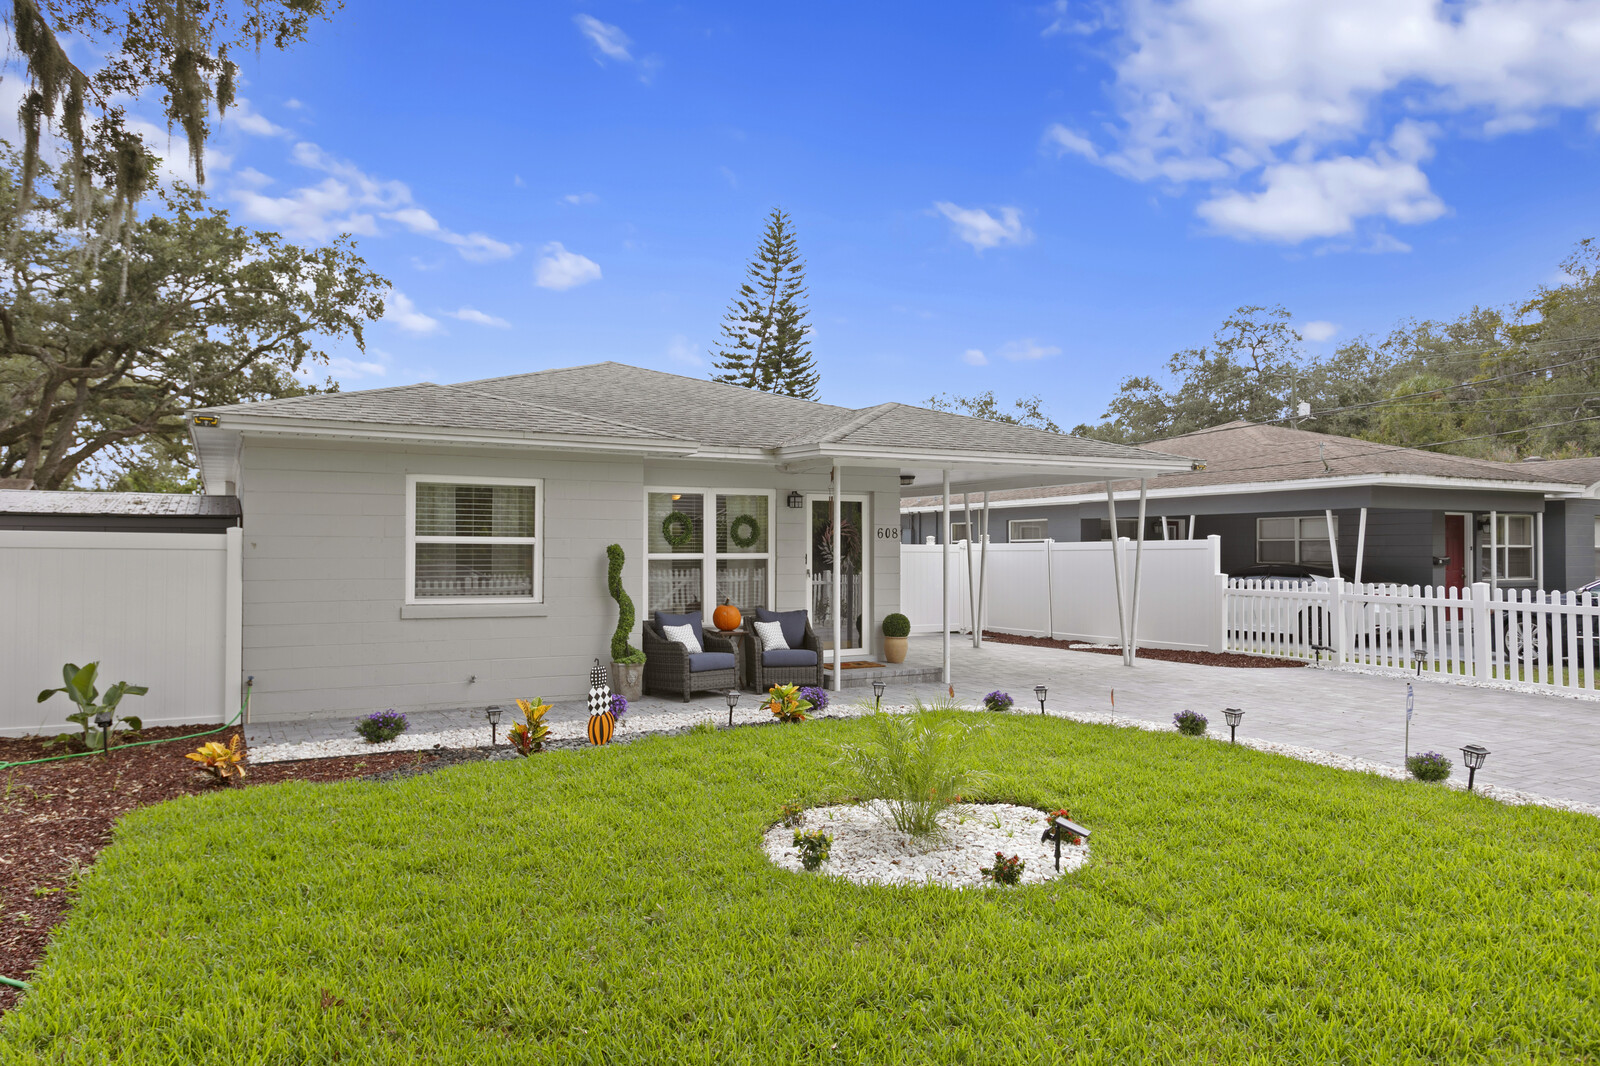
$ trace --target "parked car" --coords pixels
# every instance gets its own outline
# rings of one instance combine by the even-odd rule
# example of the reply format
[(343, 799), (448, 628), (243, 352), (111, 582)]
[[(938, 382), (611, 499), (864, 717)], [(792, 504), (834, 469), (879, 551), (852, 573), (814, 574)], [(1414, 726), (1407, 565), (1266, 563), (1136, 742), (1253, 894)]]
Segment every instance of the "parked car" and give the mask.
[[(1593, 671), (1600, 662), (1600, 624), (1590, 616), (1579, 614), (1572, 616), (1570, 631), (1562, 615), (1544, 615), (1541, 619), (1530, 618), (1527, 613), (1507, 604), (1508, 609), (1500, 609), (1502, 643), (1492, 646), (1492, 651), (1503, 656), (1508, 653), (1519, 661), (1531, 655), (1535, 662), (1542, 661), (1545, 646), (1560, 649), (1557, 661), (1578, 665), (1577, 650), (1586, 636), (1591, 645), (1582, 655), (1584, 667)], [(1532, 603), (1555, 606), (1580, 605), (1593, 602), (1592, 597), (1600, 596), (1600, 579), (1570, 591), (1548, 591)]]
[(1300, 564), (1274, 563), (1266, 563), (1244, 568), (1229, 574), (1230, 578), (1268, 580), (1287, 588), (1310, 587), (1321, 581), (1326, 581), (1332, 577), (1331, 573), (1317, 570)]

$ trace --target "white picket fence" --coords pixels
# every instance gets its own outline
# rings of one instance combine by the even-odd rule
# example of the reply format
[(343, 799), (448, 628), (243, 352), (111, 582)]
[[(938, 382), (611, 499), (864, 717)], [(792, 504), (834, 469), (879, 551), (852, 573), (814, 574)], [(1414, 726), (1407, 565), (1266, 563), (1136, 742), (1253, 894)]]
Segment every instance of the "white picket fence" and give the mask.
[[(1120, 638), (1111, 542), (1063, 543), (1048, 541), (990, 545), (982, 627), (996, 632), (1115, 644)], [(1155, 541), (1144, 544), (1138, 624), (1139, 644), (1149, 647), (1221, 651), (1223, 644), (1222, 592), (1226, 579), (1220, 568), (1220, 538), (1212, 537), (1201, 540)], [(901, 604), (915, 634), (941, 631), (941, 547), (931, 543), (901, 547)], [(975, 550), (969, 574), (966, 541), (950, 546), (951, 629), (970, 630), (984, 549)], [(1116, 546), (1123, 574), (1125, 603), (1132, 604), (1136, 552), (1134, 543), (1123, 537)]]
[(1319, 658), (1342, 664), (1434, 672), (1467, 679), (1503, 682), (1534, 690), (1599, 694), (1600, 596), (1530, 590), (1493, 590), (1482, 582), (1467, 589), (1351, 583), (1336, 579), (1313, 582), (1229, 580), (1223, 594), (1227, 650), (1304, 659)]

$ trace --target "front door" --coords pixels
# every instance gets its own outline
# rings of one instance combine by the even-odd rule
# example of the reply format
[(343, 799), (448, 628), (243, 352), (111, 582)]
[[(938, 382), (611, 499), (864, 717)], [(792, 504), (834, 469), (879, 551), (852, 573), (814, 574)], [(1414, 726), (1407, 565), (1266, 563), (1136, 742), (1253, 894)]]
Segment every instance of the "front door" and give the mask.
[(839, 612), (841, 632), (842, 655), (865, 655), (867, 646), (863, 625), (870, 623), (870, 552), (866, 551), (869, 514), (867, 497), (846, 494), (841, 497), (842, 536), (836, 539), (832, 527), (832, 502), (829, 496), (808, 496), (810, 527), (808, 539), (807, 578), (811, 588), (809, 604), (813, 625), (824, 649), (831, 652), (835, 611), (832, 602), (832, 585), (835, 564), (839, 567), (840, 591), (843, 607)]
[(1466, 558), (1467, 554), (1465, 534), (1466, 515), (1448, 513), (1445, 517), (1445, 553), (1447, 557), (1445, 567), (1445, 585), (1449, 588), (1465, 588)]

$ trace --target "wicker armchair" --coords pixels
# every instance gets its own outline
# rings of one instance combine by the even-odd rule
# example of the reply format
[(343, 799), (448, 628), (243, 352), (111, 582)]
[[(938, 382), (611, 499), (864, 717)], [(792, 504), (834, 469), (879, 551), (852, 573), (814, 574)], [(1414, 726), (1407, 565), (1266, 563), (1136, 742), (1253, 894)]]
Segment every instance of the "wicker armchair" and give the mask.
[(822, 687), (823, 683), (823, 659), (821, 643), (812, 626), (808, 615), (805, 622), (803, 641), (794, 647), (815, 652), (816, 663), (809, 665), (766, 665), (760, 642), (754, 630), (755, 617), (747, 618), (738, 634), (742, 639), (746, 677), (749, 685), (758, 693), (767, 693), (773, 685), (788, 684)]
[(693, 691), (738, 689), (740, 682), (740, 647), (737, 641), (708, 630), (703, 633), (703, 648), (706, 653), (731, 653), (735, 659), (732, 667), (692, 671), (691, 655), (683, 645), (667, 639), (654, 622), (648, 620), (643, 623), (642, 642), (646, 658), (642, 689), (648, 694), (681, 696), (683, 702), (689, 702)]

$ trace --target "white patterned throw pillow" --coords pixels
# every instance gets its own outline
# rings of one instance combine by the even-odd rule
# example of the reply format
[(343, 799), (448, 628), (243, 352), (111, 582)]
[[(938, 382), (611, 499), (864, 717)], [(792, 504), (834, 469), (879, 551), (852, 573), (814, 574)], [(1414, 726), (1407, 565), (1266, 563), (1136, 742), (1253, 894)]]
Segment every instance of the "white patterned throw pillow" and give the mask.
[(756, 634), (762, 645), (763, 651), (780, 650), (787, 650), (789, 646), (783, 633), (781, 623), (775, 621), (771, 622), (755, 621), (754, 626)]
[(687, 625), (679, 626), (663, 626), (663, 634), (668, 640), (683, 645), (692, 654), (700, 654), (703, 650), (696, 637), (692, 626)]

